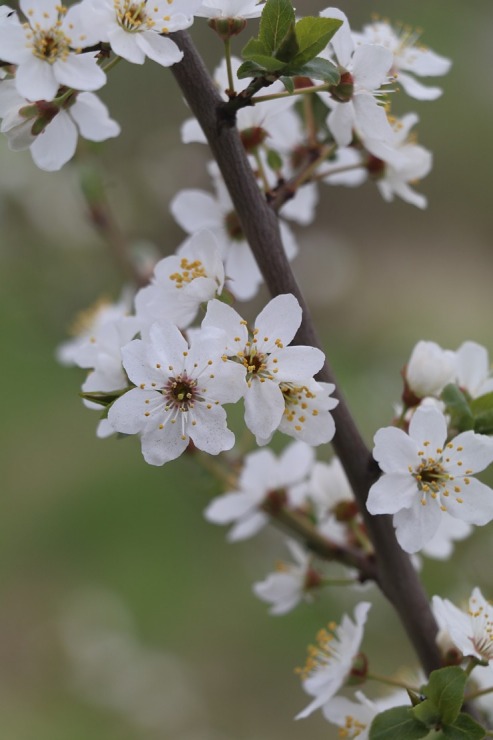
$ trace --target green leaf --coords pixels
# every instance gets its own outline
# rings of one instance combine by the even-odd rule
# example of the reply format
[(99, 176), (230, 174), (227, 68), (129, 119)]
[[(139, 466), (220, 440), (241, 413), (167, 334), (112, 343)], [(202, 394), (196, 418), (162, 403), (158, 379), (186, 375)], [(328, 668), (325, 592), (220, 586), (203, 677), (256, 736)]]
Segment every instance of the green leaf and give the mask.
[(419, 740), (426, 737), (429, 731), (427, 727), (419, 721), (413, 716), (411, 708), (407, 706), (403, 706), (390, 709), (376, 716), (371, 725), (369, 733), (369, 740), (402, 740)]
[(485, 412), (493, 410), (493, 391), (484, 395), (474, 399), (470, 400), (470, 407), (473, 414), (475, 416)]
[(451, 383), (446, 386), (441, 393), (441, 397), (445, 404), (452, 418), (452, 425), (458, 428), (460, 432), (474, 429), (474, 419), (466, 397), (460, 389), (455, 385)]
[(293, 80), (289, 77), (284, 77), (283, 75), (280, 79), (284, 86), (287, 91), (292, 94), (293, 93), (295, 88)]
[(243, 58), (249, 61), (253, 61), (261, 67), (269, 72), (276, 72), (282, 69), (286, 66), (285, 62), (255, 50), (258, 48), (250, 43), (257, 40), (251, 39), (242, 52)]
[(317, 17), (304, 17), (296, 23), (296, 34), (299, 50), (292, 62), (298, 65), (302, 65), (314, 58), (325, 48), (334, 34), (342, 24), (342, 20)]
[(250, 60), (247, 60), (241, 64), (237, 71), (237, 75), (238, 79), (242, 79), (250, 77), (261, 77), (269, 74), (267, 70), (263, 67)]
[(329, 61), (318, 57), (300, 66), (293, 63), (288, 65), (283, 71), (283, 74), (291, 76), (303, 76), (316, 79), (336, 86), (340, 80), (340, 73), (336, 66)]
[(493, 409), (477, 415), (474, 420), (474, 431), (478, 433), (487, 434), (493, 434)]
[(434, 727), (441, 721), (441, 714), (439, 709), (433, 702), (428, 699), (420, 702), (411, 710), (414, 717), (424, 724), (429, 728)]
[(460, 713), (452, 724), (442, 726), (442, 736), (448, 740), (481, 740), (485, 737), (486, 733), (485, 729), (479, 724), (469, 715), (464, 713)]
[(295, 25), (293, 21), (288, 32), (275, 52), (275, 57), (286, 63), (284, 64), (291, 62), (296, 56), (299, 50), (298, 42), (295, 30)]
[(266, 51), (273, 56), (289, 32), (290, 28), (295, 21), (295, 12), (290, 0), (267, 0), (263, 9), (260, 21), (259, 34), (258, 40), (263, 44)]
[(462, 705), (464, 700), (464, 690), (467, 679), (466, 673), (460, 668), (456, 666), (452, 666), (434, 671), (430, 674), (428, 684), (421, 688), (424, 695), (436, 706), (439, 711), (442, 724), (452, 724), (459, 714)]
[(247, 43), (243, 49), (242, 54), (243, 58), (248, 59), (252, 57), (261, 55), (265, 56), (270, 57), (269, 49), (265, 47), (263, 43), (256, 38), (251, 38)]

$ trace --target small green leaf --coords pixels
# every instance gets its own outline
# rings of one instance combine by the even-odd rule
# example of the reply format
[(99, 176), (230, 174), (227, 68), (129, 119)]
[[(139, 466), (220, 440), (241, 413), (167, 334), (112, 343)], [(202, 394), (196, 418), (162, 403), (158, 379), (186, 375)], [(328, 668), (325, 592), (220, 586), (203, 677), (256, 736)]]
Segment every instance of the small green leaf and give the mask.
[(266, 51), (272, 55), (276, 52), (285, 38), (289, 31), (291, 26), (295, 21), (295, 12), (290, 0), (267, 0), (263, 9), (260, 21), (258, 40), (262, 43)]
[(289, 64), (287, 68), (283, 70), (283, 74), (294, 76), (303, 76), (316, 79), (332, 85), (337, 85), (340, 80), (340, 74), (338, 69), (331, 62), (320, 57), (318, 57), (300, 66), (294, 64)]
[(428, 728), (413, 716), (411, 708), (407, 706), (402, 706), (390, 709), (376, 716), (371, 725), (369, 733), (369, 740), (402, 740), (419, 740), (426, 737), (429, 732)]
[(474, 417), (482, 413), (493, 410), (493, 391), (484, 395), (474, 399), (470, 400), (470, 407)]
[(314, 58), (325, 48), (334, 34), (342, 24), (342, 20), (317, 17), (304, 17), (296, 23), (296, 35), (299, 48), (298, 54), (293, 58), (293, 63), (302, 65)]
[(248, 59), (252, 57), (261, 55), (265, 56), (270, 57), (269, 49), (265, 47), (263, 43), (256, 38), (251, 38), (247, 43), (243, 49), (242, 54), (243, 58)]
[(287, 91), (292, 94), (293, 93), (295, 88), (293, 80), (289, 77), (284, 77), (283, 75), (280, 79), (284, 86)]
[(485, 729), (479, 724), (469, 715), (464, 713), (460, 713), (452, 724), (442, 726), (442, 736), (448, 740), (481, 740), (485, 737), (486, 733)]
[(261, 77), (269, 74), (267, 70), (263, 67), (250, 60), (247, 60), (241, 64), (237, 71), (237, 75), (238, 79), (242, 79), (250, 77)]
[(424, 724), (429, 728), (435, 727), (441, 721), (441, 715), (440, 711), (436, 705), (428, 699), (420, 702), (411, 710), (414, 717)]
[(243, 50), (242, 54), (244, 59), (254, 62), (269, 72), (276, 72), (282, 69), (286, 66), (285, 62), (263, 53), (256, 50), (257, 46), (250, 43), (256, 39), (252, 39)]
[(437, 708), (440, 714), (442, 723), (447, 724), (453, 723), (459, 714), (462, 705), (464, 700), (464, 690), (467, 679), (466, 673), (460, 668), (456, 666), (453, 666), (433, 671), (430, 675), (428, 684), (421, 688), (423, 693)]
[(285, 63), (288, 63), (295, 58), (299, 50), (298, 42), (295, 30), (295, 25), (293, 21), (288, 32), (275, 52), (275, 57)]
[(130, 386), (117, 391), (109, 392), (83, 392), (79, 393), (80, 397), (91, 402), (95, 403), (104, 407), (111, 405), (114, 401), (125, 393), (133, 388), (135, 386)]
[(464, 394), (456, 385), (451, 383), (446, 386), (441, 393), (441, 397), (446, 405), (447, 409), (451, 416), (452, 425), (460, 431), (466, 431), (474, 428), (474, 421), (472, 413), (467, 400)]

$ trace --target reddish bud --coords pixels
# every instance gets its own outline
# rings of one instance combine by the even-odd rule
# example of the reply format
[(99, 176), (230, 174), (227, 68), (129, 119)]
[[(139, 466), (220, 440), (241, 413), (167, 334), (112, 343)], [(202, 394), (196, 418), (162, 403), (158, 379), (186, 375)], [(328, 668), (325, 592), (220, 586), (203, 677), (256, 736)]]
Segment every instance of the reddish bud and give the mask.
[(346, 71), (342, 71), (339, 83), (336, 85), (332, 85), (329, 89), (332, 98), (337, 101), (343, 103), (348, 102), (352, 99), (354, 90), (354, 79), (350, 72)]
[(226, 41), (242, 32), (247, 25), (247, 21), (242, 18), (211, 18), (208, 22), (208, 24), (218, 35), (223, 41)]

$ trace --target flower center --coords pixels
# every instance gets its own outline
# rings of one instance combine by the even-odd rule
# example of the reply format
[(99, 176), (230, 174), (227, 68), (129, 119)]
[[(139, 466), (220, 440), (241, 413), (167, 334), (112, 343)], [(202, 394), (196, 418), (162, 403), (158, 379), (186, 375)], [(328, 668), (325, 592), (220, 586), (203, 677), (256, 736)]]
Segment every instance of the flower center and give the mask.
[[(319, 669), (325, 667), (332, 659), (337, 657), (337, 649), (336, 651), (337, 639), (334, 633), (338, 625), (334, 622), (329, 622), (326, 628), (320, 629), (316, 636), (316, 645), (309, 645), (307, 659), (304, 667), (296, 669), (302, 680), (306, 680), (310, 675)], [(333, 644), (334, 640), (336, 644)]]
[(166, 385), (161, 391), (166, 401), (165, 411), (172, 409), (182, 412), (186, 412), (194, 408), (195, 401), (199, 400), (203, 400), (200, 396), (197, 387), (197, 381), (188, 377), (186, 372), (175, 377), (170, 377)]
[(344, 726), (339, 728), (338, 735), (345, 740), (353, 739), (359, 737), (363, 733), (367, 726), (359, 721), (354, 717), (350, 715), (346, 715), (344, 723)]
[(155, 24), (154, 20), (148, 16), (145, 10), (146, 5), (146, 1), (138, 3), (132, 2), (129, 0), (115, 0), (115, 9), (119, 25), (126, 31), (131, 33), (151, 29)]
[(202, 277), (207, 277), (206, 271), (201, 261), (197, 260), (190, 262), (185, 258), (183, 258), (180, 263), (180, 272), (175, 272), (168, 277), (175, 282), (175, 287), (179, 289), (184, 287), (188, 283), (197, 278)]
[[(34, 30), (27, 24), (23, 25), (27, 32), (26, 35), (35, 57), (52, 64), (59, 60), (65, 61), (70, 53), (71, 39), (60, 29), (61, 21), (60, 17), (56, 24), (52, 28), (41, 30), (39, 27)], [(61, 6), (59, 12), (61, 16), (67, 10)]]
[(490, 661), (493, 659), (493, 621), (490, 615), (481, 604), (477, 609), (474, 609), (474, 599), (470, 600), (469, 614), (473, 622), (474, 637), (471, 640), (477, 652), (483, 656), (485, 660)]

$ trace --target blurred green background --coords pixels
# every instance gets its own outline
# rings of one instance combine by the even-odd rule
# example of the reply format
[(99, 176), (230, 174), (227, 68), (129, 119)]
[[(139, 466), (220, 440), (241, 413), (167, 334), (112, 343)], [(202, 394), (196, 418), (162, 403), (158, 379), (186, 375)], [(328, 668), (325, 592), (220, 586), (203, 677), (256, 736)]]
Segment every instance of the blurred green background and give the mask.
[[(2, 362), (0, 566), (0, 737), (10, 740), (282, 740), (330, 740), (338, 735), (318, 714), (299, 724), (292, 717), (308, 702), (292, 669), (304, 662), (306, 645), (325, 622), (351, 609), (362, 594), (334, 592), (282, 618), (269, 618), (266, 606), (251, 595), (251, 583), (264, 577), (284, 551), (277, 533), (264, 533), (253, 542), (227, 546), (224, 529), (206, 524), (201, 511), (218, 489), (188, 457), (158, 470), (143, 463), (137, 439), (98, 441), (95, 436), (96, 416), (83, 408), (78, 396), (83, 371), (62, 369), (54, 360), (55, 347), (63, 340), (75, 314), (104, 294), (116, 299), (123, 283), (104, 245), (88, 223), (79, 190), (77, 163), (51, 175), (37, 171), (28, 153), (12, 154), (0, 141), (0, 227)], [(420, 142), (434, 152), (434, 171), (417, 187), (430, 198), (425, 213), (401, 202), (385, 204), (372, 183), (355, 190), (323, 188), (315, 225), (297, 232), (301, 249), (294, 266), (312, 304), (330, 361), (369, 444), (375, 429), (388, 423), (400, 391), (400, 371), (417, 339), (432, 339), (453, 350), (469, 337), (492, 349), (492, 191), (493, 65), (491, 57), (492, 0), (464, 4), (458, 0), (355, 0), (341, 4), (356, 30), (375, 13), (424, 29), (423, 41), (455, 63), (449, 76), (429, 82), (444, 85), (444, 97), (425, 104), (400, 96), (401, 110), (418, 110)], [(115, 213), (129, 241), (172, 253), (183, 237), (167, 212), (171, 197), (180, 187), (208, 187), (204, 147), (180, 144), (178, 126), (188, 113), (170, 73), (147, 61), (143, 69), (120, 63), (101, 95), (123, 128), (122, 135), (97, 151)], [(425, 565), (424, 576), (429, 591), (462, 597), (476, 584), (493, 596), (487, 564), (493, 553), (488, 527), (458, 547), (452, 563)], [(378, 670), (393, 672), (412, 658), (406, 640), (389, 608), (378, 595), (364, 592), (374, 600), (365, 645)], [(211, 67), (220, 60), (220, 44), (200, 20), (191, 31)], [(299, 13), (316, 13), (326, 5), (318, 0), (299, 0)], [(244, 311), (252, 317), (267, 295)]]

